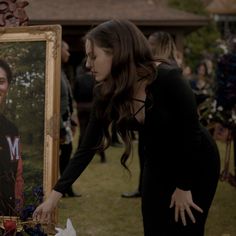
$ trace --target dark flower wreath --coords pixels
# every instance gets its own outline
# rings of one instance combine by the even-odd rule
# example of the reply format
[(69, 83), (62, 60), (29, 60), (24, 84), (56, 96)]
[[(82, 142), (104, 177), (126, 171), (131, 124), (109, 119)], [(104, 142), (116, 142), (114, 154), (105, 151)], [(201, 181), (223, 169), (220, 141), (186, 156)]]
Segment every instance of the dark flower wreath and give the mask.
[(33, 221), (32, 216), (33, 213), (36, 208), (43, 200), (43, 189), (40, 185), (39, 187), (35, 187), (32, 192), (34, 203), (29, 205), (26, 205), (22, 210), (18, 209), (17, 208), (18, 202), (16, 202), (16, 208), (17, 216), (4, 216), (0, 217), (0, 235), (3, 236), (47, 236), (44, 229), (42, 225), (37, 222)]
[(202, 121), (209, 126), (210, 126), (215, 123), (219, 123), (224, 127), (229, 129), (232, 130), (236, 128), (236, 107), (234, 107), (230, 109), (226, 109), (222, 106), (218, 104), (216, 99), (215, 99), (207, 98), (204, 103), (200, 104), (199, 108), (200, 120)]
[(226, 149), (224, 165), (223, 169), (220, 176), (220, 180), (227, 181), (236, 188), (236, 180), (235, 173), (234, 175), (229, 172), (230, 154), (231, 145), (232, 141), (236, 134), (236, 53), (229, 53), (221, 57), (217, 64), (216, 79), (216, 85), (217, 85), (215, 97), (207, 99), (206, 101), (199, 106), (199, 110), (200, 118), (203, 123), (208, 126), (209, 129), (214, 131), (214, 138), (221, 138), (226, 144)]
[(219, 60), (217, 64), (216, 76), (215, 78), (216, 86), (215, 97), (208, 99), (203, 103), (199, 107), (199, 111), (201, 120), (202, 120), (208, 124), (217, 123), (217, 122), (228, 129), (233, 130), (236, 128), (236, 53), (229, 53), (222, 56)]

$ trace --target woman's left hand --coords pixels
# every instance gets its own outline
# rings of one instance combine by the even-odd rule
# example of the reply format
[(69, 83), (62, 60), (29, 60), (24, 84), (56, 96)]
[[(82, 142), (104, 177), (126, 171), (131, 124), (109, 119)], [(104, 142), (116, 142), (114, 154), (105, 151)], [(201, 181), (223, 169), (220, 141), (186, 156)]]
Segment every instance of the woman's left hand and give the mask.
[(177, 223), (180, 215), (180, 217), (184, 226), (186, 226), (187, 225), (186, 220), (186, 214), (187, 214), (194, 224), (196, 221), (191, 211), (191, 207), (200, 212), (203, 213), (203, 210), (193, 202), (192, 197), (191, 191), (185, 191), (178, 188), (177, 187), (172, 195), (170, 207), (171, 208), (175, 206), (175, 220)]

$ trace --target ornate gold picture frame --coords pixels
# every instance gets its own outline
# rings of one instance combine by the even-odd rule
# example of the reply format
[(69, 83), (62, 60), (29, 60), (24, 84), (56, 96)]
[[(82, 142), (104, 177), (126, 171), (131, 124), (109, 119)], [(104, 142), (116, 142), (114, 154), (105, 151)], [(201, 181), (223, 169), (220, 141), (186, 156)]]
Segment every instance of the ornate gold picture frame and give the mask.
[[(5, 171), (4, 168), (0, 168), (0, 197), (0, 218), (9, 217), (22, 217), (26, 220), (32, 216), (32, 211), (42, 200), (43, 196), (48, 196), (58, 177), (59, 128), (60, 106), (60, 73), (61, 51), (61, 28), (58, 24), (50, 26), (36, 26), (0, 28), (0, 60), (5, 61), (9, 66), (13, 74), (11, 82), (9, 82), (8, 89), (6, 96), (0, 105), (0, 114), (4, 117), (18, 129), (19, 139), (14, 138), (10, 138), (5, 134), (9, 130), (5, 129), (4, 134), (1, 134), (1, 127), (6, 126), (3, 121), (0, 124), (0, 158), (1, 160), (5, 149), (10, 153), (7, 157), (9, 166), (15, 159), (17, 160), (21, 159), (21, 168), (15, 166), (14, 171), (21, 172), (21, 182), (18, 188), (15, 185), (15, 191), (23, 191), (21, 200), (17, 199), (16, 194), (12, 196), (14, 203), (12, 207), (9, 203), (9, 214), (7, 209), (1, 211), (1, 201), (4, 206), (4, 193), (8, 191), (12, 193), (12, 191), (7, 189), (5, 172), (11, 169), (10, 167)], [(13, 173), (12, 175), (15, 182), (18, 182), (17, 174)], [(1, 94), (1, 75), (0, 77), (0, 96)], [(1, 139), (7, 141), (1, 143)], [(0, 65), (0, 76), (1, 74), (1, 63)]]

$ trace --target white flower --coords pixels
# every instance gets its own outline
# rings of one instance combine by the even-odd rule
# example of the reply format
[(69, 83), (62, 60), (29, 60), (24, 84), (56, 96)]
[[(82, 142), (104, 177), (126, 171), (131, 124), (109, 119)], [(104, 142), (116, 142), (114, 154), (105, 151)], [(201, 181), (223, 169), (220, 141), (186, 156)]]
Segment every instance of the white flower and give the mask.
[(212, 103), (212, 107), (215, 108), (216, 108), (217, 102), (215, 99)]
[(13, 101), (10, 99), (8, 99), (7, 102), (8, 104), (12, 104)]
[(70, 219), (67, 219), (67, 221), (66, 228), (64, 229), (58, 228), (54, 228), (58, 231), (57, 232), (55, 236), (76, 236), (76, 232), (74, 228)]
[(220, 107), (217, 107), (218, 112), (219, 111), (223, 111), (223, 107), (222, 106), (218, 106)]
[(213, 117), (210, 113), (208, 116), (209, 119), (212, 119)]
[(236, 120), (236, 114), (233, 113), (232, 115), (232, 119), (235, 120)]

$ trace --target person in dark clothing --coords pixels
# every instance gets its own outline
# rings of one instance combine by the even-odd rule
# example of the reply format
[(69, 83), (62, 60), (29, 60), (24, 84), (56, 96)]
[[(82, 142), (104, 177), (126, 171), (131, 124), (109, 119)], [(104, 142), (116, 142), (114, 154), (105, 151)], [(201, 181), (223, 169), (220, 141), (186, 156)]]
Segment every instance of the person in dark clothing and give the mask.
[[(64, 41), (62, 41), (61, 56), (62, 65), (61, 74), (61, 101), (60, 106), (61, 112), (60, 127), (60, 148), (59, 165), (60, 175), (62, 175), (68, 164), (72, 153), (73, 148), (72, 143), (73, 137), (72, 126), (76, 125), (76, 123), (72, 120), (71, 116), (73, 112), (72, 97), (72, 92), (70, 84), (65, 72), (63, 68), (63, 64), (67, 63), (70, 55), (69, 52), (69, 45)], [(72, 186), (68, 186), (67, 190), (64, 194), (64, 196), (68, 195), (70, 197), (80, 196), (80, 194), (78, 194), (73, 191)]]
[(219, 155), (215, 142), (204, 127), (199, 123), (194, 96), (186, 80), (182, 78), (182, 72), (176, 65), (162, 61), (157, 67), (154, 61), (146, 38), (134, 24), (125, 20), (110, 20), (99, 25), (87, 33), (85, 37), (86, 43), (87, 64), (99, 84), (96, 91), (93, 110), (83, 143), (74, 155), (63, 175), (58, 181), (48, 197), (35, 211), (33, 215), (35, 220), (44, 221), (49, 221), (52, 213), (60, 198), (70, 184), (74, 182), (87, 166), (94, 156), (96, 149), (108, 144), (111, 138), (110, 129), (111, 122), (115, 122), (119, 133), (124, 142), (125, 148), (121, 158), (121, 162), (127, 169), (126, 162), (131, 153), (132, 142), (129, 130), (142, 130), (143, 146), (145, 154), (145, 161), (142, 180), (142, 210), (145, 236), (171, 236), (175, 235), (188, 236), (204, 236), (204, 227), (208, 212), (217, 187), (219, 172)]
[[(162, 31), (159, 31), (152, 33), (148, 38), (149, 45), (151, 49), (153, 56), (157, 59), (156, 64), (158, 65), (159, 64), (159, 60), (168, 60), (177, 65), (177, 59), (176, 61), (177, 55), (176, 57), (177, 52), (175, 43), (172, 37), (168, 32)], [(123, 192), (121, 196), (125, 198), (134, 198), (139, 197), (141, 196), (142, 188), (142, 177), (145, 160), (145, 152), (143, 146), (144, 148), (142, 137), (144, 136), (141, 134), (139, 134), (138, 152), (140, 168), (140, 174), (139, 178), (138, 187), (135, 191), (131, 192)]]
[(213, 97), (214, 93), (214, 88), (212, 80), (208, 74), (207, 70), (207, 66), (205, 62), (203, 61), (198, 64), (196, 69), (196, 73), (193, 75), (191, 80), (189, 80), (190, 84), (191, 87), (195, 95), (197, 106), (198, 106), (203, 103), (206, 99)]
[[(23, 176), (23, 168), (21, 156), (20, 139), (19, 133), (17, 127), (11, 121), (6, 118), (0, 108), (0, 216), (13, 216), (18, 215), (23, 206), (23, 187), (24, 183)], [(12, 77), (12, 73), (9, 64), (0, 58), (0, 104), (1, 108), (5, 102), (6, 97)]]
[[(79, 125), (79, 137), (78, 148), (82, 142), (85, 135), (87, 126), (88, 126), (90, 115), (92, 109), (93, 99), (94, 94), (93, 94), (95, 83), (95, 81), (91, 73), (84, 68), (85, 69), (76, 70), (79, 71), (76, 76), (74, 84), (74, 92), (73, 90), (74, 98), (75, 102), (76, 100), (77, 106), (77, 114)], [(97, 152), (100, 156), (101, 163), (105, 163), (106, 162), (106, 158), (104, 150), (102, 150)]]

